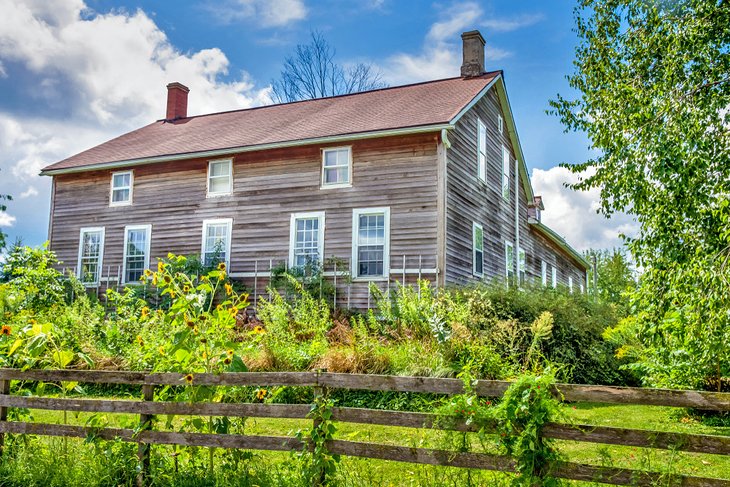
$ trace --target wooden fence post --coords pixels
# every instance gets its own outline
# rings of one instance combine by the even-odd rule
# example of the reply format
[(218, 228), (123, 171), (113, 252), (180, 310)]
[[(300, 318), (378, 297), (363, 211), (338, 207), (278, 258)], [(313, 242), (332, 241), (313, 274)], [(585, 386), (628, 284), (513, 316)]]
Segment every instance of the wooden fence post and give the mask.
[[(0, 395), (8, 395), (10, 392), (10, 380), (4, 379), (0, 381)], [(7, 407), (0, 407), (0, 422), (5, 422), (7, 419)], [(5, 435), (4, 433), (0, 433), (0, 457), (4, 452), (4, 445)]]
[[(137, 478), (137, 487), (145, 487), (148, 483), (150, 464), (150, 455), (151, 445), (143, 442), (139, 442), (138, 447), (138, 452), (139, 472)], [(143, 431), (151, 429), (151, 422), (153, 418), (153, 415), (145, 414), (140, 414), (140, 423), (139, 432), (142, 433)], [(154, 386), (145, 384), (142, 388), (144, 401), (154, 401)]]

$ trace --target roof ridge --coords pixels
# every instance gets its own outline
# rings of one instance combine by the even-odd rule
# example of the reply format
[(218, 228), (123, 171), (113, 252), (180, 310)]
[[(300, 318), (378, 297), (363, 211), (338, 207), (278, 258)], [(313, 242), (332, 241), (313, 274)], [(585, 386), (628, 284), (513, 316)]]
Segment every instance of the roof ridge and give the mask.
[[(433, 80), (424, 81), (395, 86), (390, 86), (363, 91), (330, 96), (293, 101), (292, 102), (278, 103), (238, 109), (226, 110), (195, 115), (175, 120), (174, 122), (217, 115), (244, 112), (276, 107), (287, 106), (298, 104), (312, 103), (317, 101), (335, 99), (356, 96), (365, 94), (392, 90), (437, 83), (461, 79), (479, 79), (500, 74), (500, 70), (486, 72), (479, 76), (469, 77), (458, 76)], [(162, 118), (150, 123), (163, 122), (167, 122), (167, 119)]]

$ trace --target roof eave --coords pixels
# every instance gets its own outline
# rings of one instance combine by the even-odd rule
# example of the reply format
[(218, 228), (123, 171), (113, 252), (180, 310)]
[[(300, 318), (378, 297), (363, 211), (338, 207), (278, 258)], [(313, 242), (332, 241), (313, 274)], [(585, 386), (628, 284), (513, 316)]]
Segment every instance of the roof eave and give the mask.
[(50, 176), (99, 170), (112, 169), (195, 158), (201, 158), (225, 156), (240, 153), (308, 145), (340, 142), (403, 135), (407, 135), (432, 132), (439, 132), (443, 130), (450, 130), (454, 128), (449, 122), (434, 124), (366, 132), (337, 135), (264, 144), (217, 149), (203, 151), (164, 155), (92, 164), (77, 167), (54, 169), (43, 169), (39, 175)]
[(541, 222), (529, 222), (529, 225), (539, 230), (554, 243), (573, 258), (581, 265), (583, 266), (584, 270), (589, 270), (590, 265), (580, 253), (567, 243), (567, 241), (553, 230)]

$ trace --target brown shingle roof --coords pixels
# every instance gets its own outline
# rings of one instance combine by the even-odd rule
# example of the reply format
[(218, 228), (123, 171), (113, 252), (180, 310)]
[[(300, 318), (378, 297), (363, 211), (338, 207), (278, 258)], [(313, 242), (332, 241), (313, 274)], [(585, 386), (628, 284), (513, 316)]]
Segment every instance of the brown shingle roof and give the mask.
[(492, 72), (479, 77), (469, 78), (453, 78), (333, 97), (190, 117), (173, 122), (158, 121), (109, 141), (44, 168), (43, 172), (78, 168), (116, 162), (234, 148), (239, 148), (344, 135), (448, 123), (486, 86), (500, 73)]

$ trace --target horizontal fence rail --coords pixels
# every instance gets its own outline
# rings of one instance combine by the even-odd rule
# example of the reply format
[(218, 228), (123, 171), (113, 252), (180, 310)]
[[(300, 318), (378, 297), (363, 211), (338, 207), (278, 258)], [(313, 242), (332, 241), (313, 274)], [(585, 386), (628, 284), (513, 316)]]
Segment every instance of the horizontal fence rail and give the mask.
[[(116, 371), (0, 369), (0, 449), (6, 433), (69, 437), (86, 437), (90, 435), (106, 440), (118, 439), (139, 444), (139, 458), (144, 478), (149, 467), (149, 445), (157, 444), (278, 451), (300, 450), (306, 446), (293, 437), (153, 431), (149, 422), (156, 415), (212, 416), (307, 419), (311, 410), (311, 404), (279, 404), (154, 401), (154, 387), (159, 386), (189, 386), (183, 374)], [(463, 393), (463, 383), (456, 379), (347, 374), (320, 372), (250, 372), (194, 375), (192, 385), (233, 387), (244, 386), (294, 386), (313, 387), (316, 394), (328, 389), (408, 392), (450, 395)], [(730, 437), (655, 431), (579, 424), (549, 423), (542, 428), (542, 437), (553, 439), (730, 456)], [(693, 391), (557, 384), (553, 394), (566, 401), (687, 407), (716, 411), (730, 411), (730, 394)], [(470, 453), (330, 439), (326, 447), (332, 454), (423, 464), (482, 469), (507, 472), (514, 472), (514, 460), (508, 456), (479, 453)], [(660, 480), (666, 485), (730, 487), (730, 480), (680, 475), (672, 475), (669, 479), (656, 472), (564, 462), (558, 465), (553, 475), (560, 478), (618, 485), (652, 485)], [(69, 382), (137, 385), (143, 388), (144, 400), (119, 400), (41, 397), (11, 395), (10, 381), (47, 382)], [(445, 421), (443, 417), (430, 413), (333, 407), (332, 420), (348, 423), (475, 432), (479, 428), (460, 419)], [(78, 412), (135, 414), (140, 416), (140, 430), (7, 421), (7, 408), (21, 408)], [(511, 383), (504, 381), (478, 381), (473, 389), (481, 396), (500, 397)], [(484, 427), (487, 433), (497, 432), (495, 425)]]

